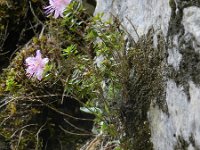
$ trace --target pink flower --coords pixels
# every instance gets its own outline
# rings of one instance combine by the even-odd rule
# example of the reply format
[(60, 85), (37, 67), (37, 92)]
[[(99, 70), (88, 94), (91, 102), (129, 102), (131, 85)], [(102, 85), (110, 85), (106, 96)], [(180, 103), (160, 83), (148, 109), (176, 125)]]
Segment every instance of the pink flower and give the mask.
[(26, 70), (26, 75), (30, 78), (34, 76), (39, 80), (43, 79), (42, 78), (45, 66), (48, 62), (49, 60), (48, 58), (44, 58), (42, 59), (40, 50), (37, 50), (36, 52), (36, 56), (34, 57), (30, 57), (26, 58), (25, 62), (26, 62), (27, 69)]
[(54, 13), (52, 12), (56, 12), (54, 14), (54, 18), (58, 18), (59, 16), (63, 17), (63, 13), (68, 4), (72, 1), (70, 0), (49, 0), (49, 4), (51, 4), (43, 9), (46, 9), (45, 13), (48, 14), (48, 15)]

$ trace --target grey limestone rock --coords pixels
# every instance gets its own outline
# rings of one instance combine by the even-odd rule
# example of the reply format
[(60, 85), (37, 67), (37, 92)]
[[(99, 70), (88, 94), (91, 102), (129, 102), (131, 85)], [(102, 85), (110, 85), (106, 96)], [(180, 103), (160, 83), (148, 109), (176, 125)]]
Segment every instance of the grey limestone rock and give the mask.
[[(150, 29), (154, 28), (153, 39), (153, 44), (156, 48), (159, 44), (157, 36), (161, 32), (165, 43), (164, 47), (162, 50), (164, 54), (163, 63), (165, 67), (162, 71), (162, 77), (164, 82), (162, 83), (164, 90), (162, 91), (163, 95), (160, 99), (164, 99), (164, 103), (163, 107), (160, 107), (157, 100), (151, 98), (149, 107), (146, 111), (148, 118), (149, 126), (151, 134), (150, 139), (154, 147), (149, 149), (162, 150), (185, 149), (193, 150), (196, 149), (200, 149), (200, 52), (200, 0), (143, 0), (109, 0), (97, 0), (97, 5), (95, 13), (104, 12), (104, 18), (105, 20), (113, 16), (118, 17), (124, 27), (137, 42), (142, 36), (146, 36)], [(133, 137), (133, 141), (138, 140), (133, 136), (137, 133), (133, 133), (129, 135)], [(136, 30), (139, 36), (138, 37), (135, 31)], [(135, 29), (131, 26), (134, 25)], [(132, 115), (134, 117), (134, 111)]]

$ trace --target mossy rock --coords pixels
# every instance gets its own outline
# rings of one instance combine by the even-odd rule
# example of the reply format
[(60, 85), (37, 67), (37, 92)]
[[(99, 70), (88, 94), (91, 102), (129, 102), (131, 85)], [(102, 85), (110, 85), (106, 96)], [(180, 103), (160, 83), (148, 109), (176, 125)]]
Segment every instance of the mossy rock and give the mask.
[(1, 53), (0, 58), (1, 67), (0, 68), (0, 73), (2, 69), (3, 68), (7, 66), (8, 66), (11, 54), (12, 54), (18, 49), (26, 43), (36, 34), (40, 31), (42, 27), (42, 23), (45, 19), (43, 11), (43, 7), (46, 3), (43, 1), (34, 1), (24, 0), (20, 1), (12, 0), (1, 0), (0, 3), (0, 17), (1, 15), (0, 22), (0, 49)]
[[(0, 133), (5, 139), (9, 141), (11, 149), (17, 149), (21, 150), (32, 149), (43, 149), (47, 146), (47, 149), (55, 149), (59, 147), (75, 149), (77, 144), (82, 142), (90, 136), (93, 123), (94, 115), (84, 113), (80, 111), (80, 107), (86, 102), (85, 98), (81, 103), (76, 99), (70, 96), (63, 95), (63, 91), (65, 90), (65, 81), (67, 77), (71, 75), (72, 70), (76, 64), (71, 61), (67, 61), (62, 55), (62, 48), (70, 45), (73, 40), (71, 39), (66, 40), (67, 30), (65, 26), (61, 26), (61, 20), (52, 19), (46, 22), (43, 34), (37, 35), (32, 38), (33, 34), (28, 38), (25, 36), (20, 40), (14, 41), (21, 45), (20, 51), (16, 52), (14, 57), (7, 68), (1, 73), (0, 84), (0, 91), (1, 107), (0, 118), (1, 124)], [(26, 69), (25, 60), (27, 57), (34, 56), (37, 49), (40, 49), (43, 57), (48, 57), (50, 61), (48, 67), (50, 68), (46, 73), (47, 77), (41, 81), (39, 81), (35, 78), (28, 78), (26, 75)], [(28, 12), (22, 13), (22, 12), (18, 14), (14, 13), (6, 18), (2, 17), (2, 23), (7, 20), (12, 18), (14, 20), (10, 24), (9, 32), (13, 31), (13, 33), (20, 33), (20, 35), (15, 35), (22, 37), (21, 32), (29, 26), (22, 19), (26, 18)], [(6, 6), (4, 11), (18, 11), (23, 8), (28, 9), (29, 5), (28, 1), (23, 1), (23, 3), (13, 2), (11, 9)], [(31, 2), (32, 4), (41, 6), (42, 2)], [(34, 19), (31, 21), (36, 21), (33, 16), (32, 18), (29, 16), (26, 21), (30, 21), (29, 19)], [(86, 134), (85, 138), (79, 135), (79, 134)], [(22, 46), (25, 42), (27, 45)], [(17, 23), (17, 27), (13, 25)], [(69, 134), (65, 132), (69, 130)], [(73, 31), (72, 35), (76, 33)], [(15, 28), (20, 31), (18, 32)], [(4, 47), (6, 46), (6, 41)]]

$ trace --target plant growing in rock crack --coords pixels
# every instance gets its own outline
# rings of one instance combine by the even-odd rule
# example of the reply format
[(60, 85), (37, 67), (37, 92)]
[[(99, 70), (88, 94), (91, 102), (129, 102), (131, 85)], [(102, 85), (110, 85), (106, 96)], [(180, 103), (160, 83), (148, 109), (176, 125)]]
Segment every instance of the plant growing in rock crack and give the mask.
[[(125, 49), (124, 32), (121, 31), (118, 26), (110, 21), (104, 23), (101, 19), (102, 15), (100, 14), (92, 18), (85, 12), (80, 4), (76, 2), (72, 2), (64, 12), (64, 18), (48, 20), (46, 29), (40, 38), (34, 37), (31, 43), (18, 52), (8, 68), (3, 73), (0, 80), (1, 85), (0, 90), (1, 98), (0, 107), (2, 110), (0, 114), (1, 126), (0, 133), (9, 140), (12, 146), (17, 149), (25, 149), (29, 148), (36, 149), (41, 149), (48, 148), (54, 141), (58, 141), (56, 146), (63, 146), (77, 148), (89, 137), (101, 134), (103, 138), (100, 141), (106, 146), (110, 145), (104, 140), (112, 141), (116, 141), (120, 135), (118, 131), (123, 130), (119, 127), (118, 108), (119, 98), (124, 96), (123, 94), (126, 89), (125, 85), (129, 77), (128, 57), (124, 51)], [(41, 81), (35, 80), (31, 80), (26, 77), (26, 71), (25, 60), (29, 57), (34, 55), (37, 49), (41, 50), (43, 55), (49, 59), (46, 74)], [(90, 132), (94, 122), (95, 126), (95, 132)], [(111, 142), (115, 148), (120, 142)]]

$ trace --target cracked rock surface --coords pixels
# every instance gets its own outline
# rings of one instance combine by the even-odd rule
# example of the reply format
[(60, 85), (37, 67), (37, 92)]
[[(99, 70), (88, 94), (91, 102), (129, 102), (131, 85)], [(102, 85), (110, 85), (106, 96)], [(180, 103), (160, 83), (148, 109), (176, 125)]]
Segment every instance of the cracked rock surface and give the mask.
[[(200, 17), (200, 0), (158, 0), (143, 0), (139, 1), (135, 0), (126, 0), (122, 1), (118, 0), (109, 1), (103, 0), (97, 0), (97, 5), (95, 13), (101, 12), (105, 12), (105, 20), (113, 16), (118, 17), (127, 32), (137, 41), (143, 36), (146, 36), (150, 29), (153, 28), (154, 30), (152, 37), (154, 47), (158, 47), (159, 42), (157, 36), (161, 32), (165, 43), (162, 50), (164, 54), (162, 61), (165, 67), (161, 70), (163, 81), (162, 86), (164, 87), (160, 99), (164, 99), (164, 104), (162, 108), (158, 103), (159, 100), (155, 100), (156, 96), (154, 98), (150, 98), (150, 104), (146, 110), (151, 134), (149, 140), (153, 143), (153, 147), (148, 147), (147, 149), (165, 150), (184, 149), (194, 150), (195, 149), (200, 149), (200, 86)], [(137, 137), (133, 136), (138, 133), (129, 134), (129, 138), (133, 138), (133, 140), (137, 141)], [(138, 112), (132, 111), (132, 117)], [(135, 130), (128, 130), (134, 132), (140, 132)], [(140, 90), (138, 90), (135, 94), (139, 94)], [(132, 108), (137, 107), (132, 104)], [(144, 82), (143, 87), (146, 86)], [(131, 104), (131, 97), (129, 102)], [(135, 29), (131, 26), (134, 25)]]

